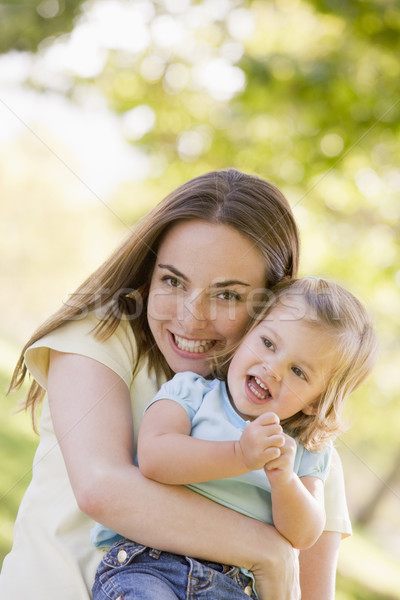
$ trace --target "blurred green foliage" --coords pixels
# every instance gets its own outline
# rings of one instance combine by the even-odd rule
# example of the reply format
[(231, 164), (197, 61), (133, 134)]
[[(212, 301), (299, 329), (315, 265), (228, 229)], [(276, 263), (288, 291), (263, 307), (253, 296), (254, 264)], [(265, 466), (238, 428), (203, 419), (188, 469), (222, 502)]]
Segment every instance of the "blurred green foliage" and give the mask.
[(47, 38), (71, 31), (74, 25), (74, 19), (79, 12), (83, 0), (11, 0), (0, 2), (0, 52), (6, 52), (12, 49), (22, 51), (36, 51), (40, 42)]
[[(342, 438), (339, 447), (345, 467), (350, 510), (354, 519), (381, 486), (385, 492), (366, 529), (367, 535), (398, 560), (400, 532), (400, 480), (384, 485), (399, 449), (400, 408), (397, 400), (400, 387), (400, 290), (400, 177), (399, 154), (400, 122), (400, 6), (397, 0), (308, 0), (238, 1), (144, 0), (129, 2), (44, 0), (40, 2), (0, 2), (0, 50), (35, 51), (24, 85), (43, 94), (56, 93), (78, 106), (100, 96), (116, 116), (126, 139), (146, 156), (148, 166), (141, 180), (123, 180), (106, 202), (118, 219), (97, 244), (94, 234), (89, 238), (93, 254), (101, 253), (116, 233), (126, 233), (120, 222), (131, 224), (182, 181), (205, 171), (232, 166), (267, 177), (282, 189), (291, 203), (303, 234), (302, 273), (332, 277), (344, 283), (366, 303), (374, 314), (381, 345), (381, 357), (372, 379), (349, 401), (345, 414), (352, 427)], [(64, 212), (52, 201), (62, 180), (63, 195), (70, 193), (61, 173), (53, 180), (43, 173), (54, 175), (54, 165), (47, 164), (42, 151), (40, 165), (41, 181), (34, 168), (29, 173), (29, 188), (35, 199), (27, 214), (44, 221), (51, 215), (55, 226), (45, 234), (54, 250), (53, 280), (63, 278), (63, 252), (69, 255), (68, 273), (90, 251), (83, 241), (88, 231), (76, 231), (76, 208)], [(38, 260), (32, 262), (30, 245), (35, 243), (27, 225), (21, 237), (30, 241), (12, 271), (13, 286), (32, 275), (42, 284), (45, 278)], [(353, 589), (348, 571), (339, 581), (338, 599), (400, 597), (378, 595), (376, 589), (360, 591), (360, 573)], [(9, 221), (23, 222), (12, 201), (27, 191), (10, 183), (0, 196), (0, 205)], [(52, 74), (46, 74), (47, 63), (54, 52), (60, 61)], [(75, 64), (61, 61), (62, 54), (75, 54), (80, 58)], [(109, 18), (109, 29), (100, 28), (101, 18)], [(16, 445), (4, 436), (5, 450)], [(96, 226), (103, 233), (107, 228), (102, 219)], [(22, 312), (21, 297), (16, 294), (16, 307)], [(81, 222), (91, 219), (85, 207)], [(56, 244), (64, 227), (65, 241)], [(5, 478), (2, 484), (4, 490), (11, 484)], [(28, 451), (20, 437), (21, 452)]]

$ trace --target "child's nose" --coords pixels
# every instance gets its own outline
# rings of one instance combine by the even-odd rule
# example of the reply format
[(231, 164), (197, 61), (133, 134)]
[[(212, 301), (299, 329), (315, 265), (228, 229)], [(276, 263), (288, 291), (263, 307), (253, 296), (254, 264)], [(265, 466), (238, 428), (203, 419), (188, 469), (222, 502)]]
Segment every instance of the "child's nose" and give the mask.
[(264, 364), (264, 368), (268, 376), (274, 379), (279, 382), (282, 378), (280, 371), (279, 364), (275, 363), (267, 363), (269, 364)]

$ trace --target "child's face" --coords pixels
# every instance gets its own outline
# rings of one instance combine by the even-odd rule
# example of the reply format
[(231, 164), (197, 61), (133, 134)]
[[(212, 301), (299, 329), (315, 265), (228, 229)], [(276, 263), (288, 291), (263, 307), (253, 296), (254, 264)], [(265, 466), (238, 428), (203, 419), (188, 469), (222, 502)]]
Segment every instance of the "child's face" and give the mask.
[(310, 415), (326, 386), (335, 365), (335, 345), (326, 330), (316, 324), (310, 323), (305, 302), (300, 297), (291, 297), (286, 306), (282, 304), (277, 305), (243, 340), (230, 364), (227, 377), (228, 387), (234, 408), (243, 417), (252, 419), (266, 412), (275, 412), (281, 420), (292, 416), (300, 411)]

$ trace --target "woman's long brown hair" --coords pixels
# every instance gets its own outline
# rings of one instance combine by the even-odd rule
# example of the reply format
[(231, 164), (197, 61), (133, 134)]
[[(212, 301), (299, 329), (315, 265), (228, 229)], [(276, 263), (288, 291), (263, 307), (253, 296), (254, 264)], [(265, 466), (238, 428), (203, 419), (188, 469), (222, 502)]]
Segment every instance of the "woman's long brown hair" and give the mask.
[[(146, 308), (148, 291), (158, 249), (162, 240), (172, 226), (181, 221), (201, 220), (216, 224), (224, 224), (232, 227), (252, 242), (261, 252), (265, 259), (266, 286), (271, 287), (283, 279), (296, 276), (299, 257), (299, 237), (297, 227), (288, 202), (278, 189), (264, 179), (231, 169), (207, 173), (188, 181), (176, 189), (142, 219), (115, 252), (75, 291), (70, 302), (63, 306), (37, 329), (22, 350), (10, 384), (10, 390), (19, 388), (25, 380), (27, 369), (24, 359), (25, 350), (32, 344), (70, 320), (76, 320), (101, 305), (103, 309), (103, 317), (94, 331), (99, 340), (106, 340), (117, 328), (122, 318), (128, 318), (137, 344), (136, 362), (131, 366), (135, 373), (142, 358), (147, 355), (149, 369), (169, 377), (173, 374), (154, 341), (147, 322)], [(35, 409), (45, 392), (37, 382), (32, 381), (25, 403), (25, 409), (31, 409), (33, 417)]]

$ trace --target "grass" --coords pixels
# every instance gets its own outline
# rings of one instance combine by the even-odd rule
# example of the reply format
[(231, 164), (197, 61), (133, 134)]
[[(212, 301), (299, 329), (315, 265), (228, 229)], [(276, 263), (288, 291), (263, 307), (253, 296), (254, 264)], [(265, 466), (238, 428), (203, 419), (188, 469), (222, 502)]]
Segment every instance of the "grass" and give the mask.
[(361, 583), (350, 578), (344, 577), (339, 573), (337, 579), (337, 588), (335, 600), (397, 600), (398, 596), (387, 595), (375, 590), (370, 589)]
[(6, 396), (9, 378), (8, 374), (0, 369), (0, 453), (2, 465), (0, 472), (0, 566), (6, 553), (10, 550), (13, 537), (13, 526), (23, 494), (31, 479), (31, 467), (34, 455), (38, 442), (38, 436), (33, 433), (29, 416), (24, 412), (16, 413), (20, 399), (24, 396), (22, 391)]
[[(355, 529), (353, 536), (343, 542), (340, 551), (339, 565), (338, 592), (336, 600), (400, 600), (400, 570), (398, 560), (392, 558), (384, 548), (378, 545), (369, 537), (365, 531)], [(347, 594), (338, 593), (343, 589)]]

